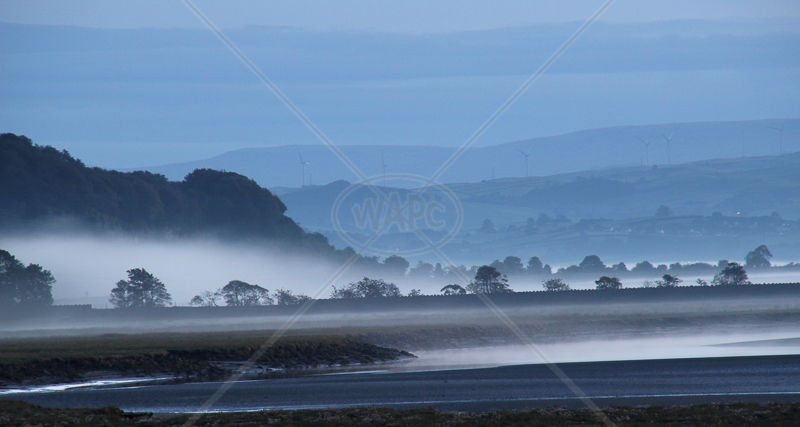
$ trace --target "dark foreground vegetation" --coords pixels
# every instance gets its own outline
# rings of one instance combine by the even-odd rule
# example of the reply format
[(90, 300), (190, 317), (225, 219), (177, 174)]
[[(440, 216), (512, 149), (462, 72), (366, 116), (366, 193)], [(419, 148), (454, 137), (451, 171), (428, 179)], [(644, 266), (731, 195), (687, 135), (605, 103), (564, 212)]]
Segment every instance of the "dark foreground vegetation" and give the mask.
[[(248, 360), (270, 336), (263, 332), (248, 332), (117, 335), (59, 338), (3, 340), (0, 356), (0, 383), (58, 382), (84, 379), (93, 375), (150, 375), (165, 374), (192, 377), (212, 377), (229, 373), (226, 365), (218, 362), (242, 362)], [(254, 366), (262, 371), (267, 368), (285, 370), (336, 365), (365, 364), (413, 356), (408, 353), (364, 343), (351, 338), (339, 336), (296, 336), (282, 338), (263, 353)]]
[[(365, 407), (359, 408), (207, 414), (199, 417), (191, 425), (200, 426), (348, 426), (543, 426), (565, 425), (598, 426), (604, 425), (594, 413), (587, 409), (568, 409), (557, 407), (471, 413), (448, 412), (431, 409), (399, 409)], [(726, 403), (680, 406), (602, 407), (603, 412), (615, 425), (622, 426), (796, 426), (800, 421), (800, 403)], [(0, 400), (0, 422), (10, 427), (35, 425), (43, 426), (180, 426), (191, 420), (191, 415), (157, 416), (152, 414), (125, 412), (116, 407), (92, 409), (47, 408), (25, 402), (10, 400)]]

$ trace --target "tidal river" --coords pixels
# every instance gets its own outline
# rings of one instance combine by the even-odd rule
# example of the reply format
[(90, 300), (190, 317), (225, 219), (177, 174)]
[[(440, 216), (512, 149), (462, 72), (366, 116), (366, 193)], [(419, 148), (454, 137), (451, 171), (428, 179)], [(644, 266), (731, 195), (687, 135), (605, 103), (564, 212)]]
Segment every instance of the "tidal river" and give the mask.
[[(485, 368), (399, 372), (391, 370), (304, 377), (242, 381), (235, 383), (210, 410), (215, 411), (247, 411), (267, 409), (317, 408), (368, 405), (391, 407), (432, 407), (445, 410), (471, 411), (556, 405), (579, 407), (584, 405), (545, 364), (528, 364)], [(563, 363), (557, 366), (597, 405), (681, 404), (729, 401), (797, 401), (800, 397), (800, 355), (763, 356)], [(196, 412), (223, 383), (217, 382), (196, 382), (179, 384), (131, 385), (103, 385), (47, 391), (5, 392), (0, 398), (19, 399), (54, 407), (96, 407), (116, 405), (126, 410), (165, 413)]]

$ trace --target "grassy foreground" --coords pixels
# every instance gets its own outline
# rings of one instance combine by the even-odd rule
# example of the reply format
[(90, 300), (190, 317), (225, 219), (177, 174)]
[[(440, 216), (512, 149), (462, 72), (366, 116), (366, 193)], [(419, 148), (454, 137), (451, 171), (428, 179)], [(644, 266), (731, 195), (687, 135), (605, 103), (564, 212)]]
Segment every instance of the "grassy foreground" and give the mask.
[[(225, 374), (224, 369), (210, 362), (239, 362), (248, 360), (271, 335), (264, 331), (244, 331), (240, 332), (209, 333), (119, 334), (82, 337), (34, 338), (1, 340), (3, 350), (0, 354), (0, 382), (49, 382), (80, 379), (89, 374), (153, 375), (161, 373), (183, 375), (202, 375)], [(408, 353), (368, 344), (344, 336), (290, 336), (281, 338), (258, 359), (257, 364), (271, 368), (290, 369), (332, 365), (365, 364), (396, 359), (403, 356), (412, 356)]]
[[(587, 409), (575, 410), (556, 408), (470, 413), (445, 412), (432, 409), (396, 409), (365, 407), (340, 409), (254, 412), (244, 413), (206, 414), (196, 419), (195, 426), (329, 426), (334, 427), (357, 426), (570, 426), (603, 426), (597, 416)], [(800, 426), (800, 403), (730, 403), (677, 406), (603, 407), (604, 412), (617, 426)], [(0, 423), (7, 426), (126, 426), (180, 426), (190, 419), (190, 415), (164, 416), (125, 412), (115, 407), (95, 409), (77, 409), (47, 408), (20, 401), (0, 400)]]

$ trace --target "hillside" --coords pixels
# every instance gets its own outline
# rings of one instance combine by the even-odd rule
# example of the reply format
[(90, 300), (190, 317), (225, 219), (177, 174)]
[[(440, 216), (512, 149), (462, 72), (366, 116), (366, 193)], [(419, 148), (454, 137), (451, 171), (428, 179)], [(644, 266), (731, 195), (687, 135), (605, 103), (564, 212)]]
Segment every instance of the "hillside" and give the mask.
[(279, 198), (246, 177), (235, 173), (201, 169), (191, 172), (181, 181), (169, 181), (165, 176), (147, 172), (121, 172), (88, 167), (65, 151), (59, 151), (53, 147), (36, 145), (28, 138), (7, 133), (0, 135), (0, 223), (0, 230), (7, 232), (36, 230), (51, 226), (68, 226), (94, 231), (112, 231), (150, 234), (157, 237), (198, 235), (296, 242), (311, 240), (293, 220), (285, 215), (286, 208)]
[[(800, 153), (778, 156), (712, 160), (660, 167), (621, 167), (539, 177), (499, 179), (448, 185), (463, 206), (464, 220), (460, 232), (445, 249), (460, 262), (486, 262), (512, 254), (523, 258), (547, 253), (547, 262), (578, 262), (584, 255), (597, 254), (613, 260), (667, 259), (717, 260), (722, 257), (737, 259), (760, 244), (766, 244), (784, 259), (794, 260), (800, 253), (797, 237), (800, 214)], [(287, 212), (305, 227), (325, 233), (334, 244), (341, 244), (331, 220), (332, 203), (347, 185), (343, 181), (324, 186), (315, 186), (286, 192), (281, 196), (288, 208)], [(402, 247), (409, 237), (396, 233), (381, 243)], [(355, 206), (372, 196), (369, 192), (355, 192), (346, 200)], [(339, 222), (350, 234), (366, 232), (351, 220)], [(478, 232), (485, 219), (491, 220), (496, 228), (494, 233)], [(662, 217), (656, 217), (656, 210), (664, 204), (672, 214)], [(380, 187), (387, 193), (395, 192), (403, 199), (408, 190)], [(438, 192), (433, 188), (427, 196), (436, 198)], [(529, 228), (529, 219), (535, 222)]]
[[(787, 153), (800, 151), (800, 119), (772, 119), (764, 120), (722, 122), (678, 123), (593, 129), (469, 149), (438, 180), (444, 183), (469, 182), (526, 176), (525, 160), (520, 150), (529, 154), (528, 171), (529, 176), (545, 176), (622, 166), (668, 165), (716, 159), (779, 155), (781, 147), (778, 132), (768, 127), (783, 127), (783, 150)], [(177, 180), (197, 168), (210, 168), (237, 172), (252, 178), (264, 187), (299, 187), (303, 184), (326, 184), (339, 180), (356, 181), (357, 177), (324, 145), (291, 145), (235, 150), (207, 159), (190, 162), (142, 168)], [(369, 146), (341, 145), (340, 150), (367, 176), (383, 176), (383, 163), (387, 174), (397, 173), (430, 176), (455, 152), (455, 147), (432, 146), (376, 145)], [(387, 186), (415, 186), (416, 182), (388, 181)], [(307, 163), (304, 177), (298, 151)], [(669, 148), (664, 136), (672, 136)], [(648, 149), (638, 138), (650, 144)]]

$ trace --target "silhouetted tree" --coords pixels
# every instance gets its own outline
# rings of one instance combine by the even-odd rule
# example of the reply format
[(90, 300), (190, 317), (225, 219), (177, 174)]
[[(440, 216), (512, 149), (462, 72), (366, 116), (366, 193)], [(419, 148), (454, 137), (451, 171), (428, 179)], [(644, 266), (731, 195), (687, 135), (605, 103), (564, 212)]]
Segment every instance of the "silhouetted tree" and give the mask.
[(569, 285), (564, 282), (561, 278), (553, 278), (542, 281), (542, 285), (546, 291), (566, 291), (570, 290)]
[(503, 270), (506, 274), (513, 275), (517, 275), (522, 274), (525, 270), (523, 266), (522, 262), (520, 258), (515, 256), (507, 256), (503, 262)]
[(381, 279), (372, 279), (365, 277), (357, 282), (351, 283), (340, 289), (334, 288), (331, 298), (360, 298), (383, 297), (399, 297), (403, 295), (394, 283), (388, 283)]
[(536, 234), (538, 230), (536, 226), (536, 221), (532, 218), (528, 217), (526, 223), (525, 230), (525, 234), (528, 235), (532, 235)]
[(128, 280), (121, 280), (117, 282), (116, 287), (112, 290), (109, 300), (116, 308), (138, 308), (163, 307), (169, 304), (172, 299), (164, 284), (152, 274), (141, 268), (134, 268), (136, 269), (127, 270)]
[(218, 302), (222, 299), (222, 292), (220, 288), (216, 292), (206, 291), (198, 295), (194, 296), (191, 300), (189, 304), (193, 306), (210, 307), (215, 307), (219, 306)]
[(700, 278), (697, 278), (696, 281), (697, 285), (700, 286), (708, 286), (708, 282)]
[(446, 272), (443, 267), (441, 263), (437, 263), (434, 267), (433, 274), (432, 272), (433, 277), (437, 279), (444, 278), (446, 274)]
[(409, 278), (422, 279), (428, 279), (432, 278), (434, 270), (434, 266), (429, 263), (420, 260), (417, 265), (409, 270), (408, 275)]
[(422, 294), (420, 289), (411, 289), (408, 294), (407, 296), (410, 297), (414, 297), (421, 296)]
[(486, 265), (485, 265), (478, 268), (474, 280), (467, 285), (467, 290), (472, 293), (484, 293), (488, 294), (495, 293), (502, 293), (513, 292), (509, 287), (507, 278), (499, 272), (496, 268)]
[(666, 205), (662, 205), (657, 208), (655, 215), (657, 217), (667, 217), (673, 214), (669, 207), (665, 206)]
[(752, 251), (747, 254), (745, 258), (745, 266), (749, 268), (763, 268), (771, 266), (769, 259), (773, 258), (771, 253), (767, 246), (762, 244)]
[(385, 259), (383, 263), (388, 274), (392, 274), (398, 276), (404, 276), (410, 265), (409, 261), (401, 256), (395, 255), (391, 255)]
[(618, 289), (622, 289), (622, 284), (620, 280), (615, 277), (601, 276), (596, 282), (595, 280), (596, 285), (596, 289), (601, 290)]
[(624, 262), (621, 262), (617, 264), (612, 266), (612, 270), (618, 272), (628, 272), (628, 269)]
[(491, 220), (487, 218), (483, 222), (480, 229), (480, 232), (485, 233), (493, 233), (495, 232), (495, 228), (494, 224)]
[(52, 284), (56, 283), (51, 273), (36, 264), (30, 264), (26, 267), (6, 250), (0, 250), (0, 306), (16, 304), (29, 305), (52, 305), (53, 301), (52, 294)]
[(551, 222), (551, 218), (545, 213), (541, 213), (543, 214), (540, 214), (536, 221), (536, 224), (540, 227), (544, 226), (550, 223)]
[(579, 266), (581, 270), (589, 272), (593, 272), (600, 271), (604, 270), (606, 267), (599, 257), (595, 255), (586, 256)]
[(302, 304), (311, 299), (309, 296), (302, 294), (294, 295), (291, 290), (281, 289), (277, 289), (272, 296), (274, 300), (276, 305), (297, 305)]
[(268, 290), (255, 284), (251, 284), (237, 280), (232, 280), (222, 288), (221, 293), (228, 306), (252, 306), (271, 305), (274, 301), (270, 296)]
[(528, 260), (526, 270), (528, 274), (541, 274), (543, 271), (543, 265), (541, 260), (538, 257), (534, 256)]
[(442, 292), (444, 296), (445, 295), (463, 295), (467, 293), (465, 289), (461, 286), (457, 284), (449, 284), (445, 286), (439, 291)]
[(655, 280), (657, 287), (675, 287), (683, 281), (676, 276), (674, 276), (667, 274), (663, 275), (661, 280)]
[(745, 285), (750, 284), (747, 274), (743, 266), (737, 263), (733, 262), (727, 265), (721, 272), (715, 275), (712, 281), (712, 285), (720, 285), (724, 286), (729, 285)]
[(645, 274), (651, 274), (657, 270), (649, 261), (643, 261), (636, 264), (630, 271), (634, 273)]

